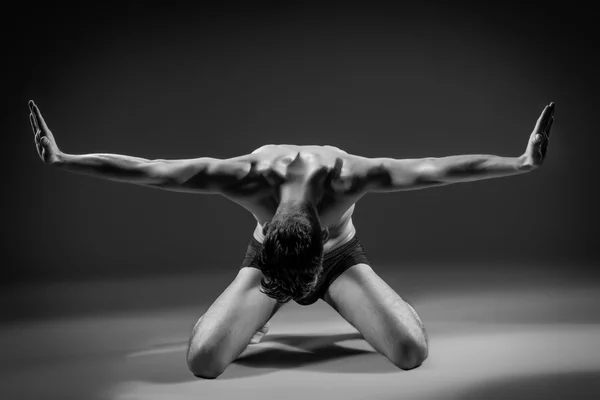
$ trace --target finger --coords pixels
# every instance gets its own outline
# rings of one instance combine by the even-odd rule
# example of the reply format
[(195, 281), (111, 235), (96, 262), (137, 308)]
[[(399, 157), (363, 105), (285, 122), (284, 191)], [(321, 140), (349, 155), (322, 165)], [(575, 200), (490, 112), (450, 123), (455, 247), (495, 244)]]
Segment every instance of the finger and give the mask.
[(544, 118), (545, 125), (543, 126), (547, 126), (548, 123), (551, 118), (553, 117), (555, 108), (555, 104), (552, 102), (549, 104), (548, 105), (546, 111), (545, 120)]
[(543, 128), (544, 126), (544, 132), (547, 132), (549, 124), (552, 119), (554, 114), (555, 106), (553, 102), (551, 102), (547, 107), (547, 112), (546, 119), (545, 117)]
[(48, 130), (48, 128), (43, 117), (42, 116), (40, 111), (38, 107), (32, 102), (30, 102), (34, 104), (32, 110), (36, 118), (37, 125), (39, 129), (44, 131), (44, 132)]
[(545, 159), (546, 154), (549, 141), (547, 140), (546, 140), (542, 142), (541, 147), (541, 154), (544, 159)]
[(552, 116), (553, 111), (554, 107), (553, 105), (549, 106), (546, 106), (539, 118), (538, 123), (536, 126), (536, 133), (540, 133), (545, 132), (546, 128), (547, 128), (548, 122)]
[(544, 121), (544, 117), (547, 111), (548, 107), (547, 105), (543, 110), (536, 122), (536, 124), (534, 128), (534, 132), (539, 132), (540, 130), (544, 125), (542, 125)]
[(547, 130), (547, 126), (554, 113), (555, 106), (553, 102), (545, 107), (540, 116), (534, 129), (535, 133), (541, 133), (539, 132), (545, 133)]
[(554, 121), (554, 117), (551, 117), (549, 121), (545, 133), (546, 131), (546, 137), (549, 138), (551, 130), (552, 125)]
[(33, 115), (33, 114), (30, 113), (29, 116), (30, 121), (34, 135), (37, 134), (38, 131), (35, 119)]
[(40, 144), (40, 134), (38, 131), (34, 136), (34, 140), (37, 146), (38, 145)]

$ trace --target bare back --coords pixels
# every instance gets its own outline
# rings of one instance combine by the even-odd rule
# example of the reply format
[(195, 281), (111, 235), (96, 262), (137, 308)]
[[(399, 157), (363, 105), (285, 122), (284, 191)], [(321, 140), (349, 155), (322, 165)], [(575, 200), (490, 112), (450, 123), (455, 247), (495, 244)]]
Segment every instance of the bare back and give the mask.
[(355, 157), (333, 146), (266, 145), (259, 148), (248, 155), (236, 158), (241, 161), (249, 161), (250, 170), (238, 183), (227, 188), (221, 194), (240, 205), (252, 213), (257, 221), (257, 226), (254, 234), (257, 239), (262, 240), (262, 225), (272, 219), (280, 202), (282, 188), (291, 183), (313, 189), (317, 199), (317, 209), (322, 223), (330, 229), (330, 238), (324, 249), (328, 250), (351, 238), (355, 232), (351, 217), (357, 200), (363, 195), (360, 191), (355, 189), (352, 162)]

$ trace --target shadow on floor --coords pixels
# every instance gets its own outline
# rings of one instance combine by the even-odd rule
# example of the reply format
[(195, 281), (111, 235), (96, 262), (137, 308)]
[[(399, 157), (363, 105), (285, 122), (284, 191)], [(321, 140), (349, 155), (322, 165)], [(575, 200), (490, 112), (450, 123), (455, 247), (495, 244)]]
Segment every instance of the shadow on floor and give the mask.
[[(300, 368), (307, 370), (329, 373), (396, 373), (401, 371), (391, 364), (386, 358), (362, 343), (360, 345), (369, 349), (351, 347), (337, 344), (344, 341), (357, 340), (365, 341), (358, 332), (353, 333), (316, 335), (306, 334), (267, 334), (259, 345), (250, 345), (226, 370), (218, 379), (223, 380), (263, 375), (282, 370)], [(185, 363), (185, 343), (177, 342), (130, 354), (118, 368), (118, 375), (126, 380), (136, 380), (159, 383), (178, 383), (200, 380), (190, 373)], [(280, 344), (289, 348), (281, 348)]]
[(186, 358), (186, 351), (183, 344), (169, 351), (136, 357), (125, 357), (116, 367), (116, 376), (123, 381), (142, 381), (158, 383), (179, 383), (196, 381), (199, 379), (191, 373), (187, 367)]
[(296, 348), (292, 349), (259, 345), (255, 347), (251, 347), (237, 359), (219, 379), (225, 380), (266, 374), (283, 369), (292, 369), (301, 368), (305, 370), (318, 371), (333, 373), (384, 373), (399, 372), (400, 370), (394, 366), (383, 356), (371, 349), (367, 350), (343, 346), (337, 343), (343, 341), (364, 339), (359, 333), (348, 333), (344, 334), (318, 335), (275, 334), (266, 336), (261, 344), (277, 343)]
[(455, 399), (468, 400), (477, 400), (481, 399), (492, 400), (517, 399), (524, 400), (558, 400), (566, 399), (591, 400), (600, 398), (600, 371), (593, 371), (581, 372), (576, 371), (572, 372), (548, 374), (508, 378), (501, 380), (479, 384), (458, 395)]

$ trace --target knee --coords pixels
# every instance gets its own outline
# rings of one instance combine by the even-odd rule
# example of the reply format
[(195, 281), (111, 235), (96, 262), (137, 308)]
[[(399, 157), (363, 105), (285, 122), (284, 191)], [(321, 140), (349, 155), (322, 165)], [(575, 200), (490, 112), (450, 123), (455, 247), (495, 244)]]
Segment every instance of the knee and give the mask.
[(394, 365), (403, 370), (410, 370), (419, 367), (424, 362), (428, 355), (428, 345), (426, 340), (414, 340), (406, 340), (394, 346), (394, 348), (389, 358)]
[(222, 360), (222, 357), (219, 357), (219, 353), (214, 346), (203, 345), (195, 346), (190, 345), (187, 354), (187, 365), (189, 370), (197, 377), (205, 379), (215, 379), (223, 373), (227, 366)]

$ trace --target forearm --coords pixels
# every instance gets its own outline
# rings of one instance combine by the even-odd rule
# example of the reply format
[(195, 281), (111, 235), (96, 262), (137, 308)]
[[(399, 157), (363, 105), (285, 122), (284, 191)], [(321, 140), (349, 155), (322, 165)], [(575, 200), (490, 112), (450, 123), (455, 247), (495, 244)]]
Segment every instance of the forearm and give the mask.
[(523, 157), (505, 157), (490, 155), (479, 154), (477, 155), (465, 155), (451, 156), (431, 159), (432, 166), (431, 171), (433, 178), (443, 183), (448, 183), (467, 182), (485, 179), (496, 178), (520, 174), (527, 172), (532, 168), (528, 168)]
[(521, 174), (532, 169), (523, 157), (504, 157), (492, 155), (476, 154), (478, 155), (461, 155), (436, 158), (432, 157), (412, 159), (398, 159), (386, 158), (370, 159), (367, 165), (371, 165), (366, 176), (368, 190), (376, 192), (387, 192), (422, 189), (462, 182), (466, 182)]
[(73, 155), (71, 154), (61, 154), (58, 161), (55, 165), (59, 168), (96, 177), (117, 181), (138, 184), (158, 184), (161, 178), (157, 171), (160, 170), (160, 160), (152, 160), (124, 155), (98, 153), (96, 154)]

